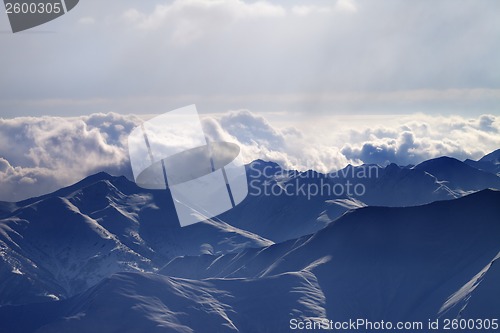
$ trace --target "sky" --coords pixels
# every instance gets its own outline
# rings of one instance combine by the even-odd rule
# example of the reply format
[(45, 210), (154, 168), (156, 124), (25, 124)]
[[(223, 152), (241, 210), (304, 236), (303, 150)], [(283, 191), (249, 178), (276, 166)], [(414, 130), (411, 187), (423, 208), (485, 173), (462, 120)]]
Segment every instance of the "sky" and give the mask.
[(3, 65), (0, 77), (0, 200), (14, 201), (55, 190), (99, 171), (131, 177), (126, 138), (132, 129), (153, 116), (191, 104), (196, 104), (208, 136), (239, 143), (244, 162), (259, 158), (276, 161), (288, 168), (328, 172), (350, 164), (395, 162), (401, 165), (414, 164), (442, 155), (476, 159), (500, 147), (500, 22), (498, 16), (500, 2), (496, 0), (380, 1), (357, 0), (301, 1), (184, 0), (180, 1), (82, 0), (73, 10), (56, 20), (25, 32), (12, 35), (6, 15), (0, 15), (0, 61)]
[(63, 17), (23, 33), (10, 34), (6, 15), (0, 15), (0, 59), (3, 65), (0, 84), (0, 109), (3, 117), (53, 115), (64, 116), (108, 112), (127, 114), (156, 114), (191, 104), (202, 105), (201, 112), (214, 113), (246, 108), (254, 112), (298, 112), (306, 114), (395, 114), (420, 112), (442, 114), (480, 115), (498, 112), (500, 97), (500, 41), (499, 2), (495, 0), (381, 1), (359, 0), (299, 1), (185, 0), (169, 1), (81, 0), (77, 7)]

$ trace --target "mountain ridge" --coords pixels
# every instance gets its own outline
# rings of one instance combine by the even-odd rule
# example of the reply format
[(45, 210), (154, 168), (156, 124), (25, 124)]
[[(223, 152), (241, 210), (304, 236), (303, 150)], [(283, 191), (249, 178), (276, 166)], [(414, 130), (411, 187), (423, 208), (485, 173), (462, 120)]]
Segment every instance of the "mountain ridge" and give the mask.
[[(86, 332), (95, 330), (118, 331), (178, 332), (216, 330), (224, 332), (288, 332), (291, 318), (343, 321), (354, 317), (374, 321), (423, 321), (448, 318), (473, 318), (482, 313), (498, 313), (500, 305), (499, 299), (488, 297), (490, 291), (499, 290), (491, 285), (499, 271), (493, 263), (498, 259), (500, 248), (499, 234), (500, 190), (484, 190), (453, 200), (441, 201), (415, 207), (364, 207), (346, 214), (313, 235), (259, 249), (247, 249), (239, 253), (201, 256), (214, 258), (205, 263), (210, 267), (222, 263), (233, 265), (232, 274), (201, 277), (175, 276), (167, 267), (158, 274), (135, 272), (118, 273), (106, 278), (87, 291), (61, 301), (51, 302), (45, 307), (35, 304), (0, 307), (0, 322), (13, 333), (40, 332)], [(477, 288), (471, 288), (485, 267), (490, 268)], [(23, 314), (35, 319), (19, 326), (18, 319)], [(177, 265), (189, 257), (179, 258), (171, 261)]]
[[(260, 332), (269, 324), (278, 332), (292, 313), (304, 318), (308, 316), (344, 320), (356, 316), (374, 320), (410, 320), (434, 318), (444, 309), (445, 316), (471, 315), (500, 311), (500, 304), (489, 295), (498, 290), (494, 282), (499, 273), (496, 264), (500, 250), (499, 240), (500, 191), (487, 188), (497, 186), (499, 177), (477, 169), (455, 159), (443, 157), (424, 162), (416, 166), (376, 165), (349, 166), (330, 175), (309, 171), (285, 170), (274, 162), (256, 161), (247, 166), (248, 181), (256, 180), (255, 189), (262, 190), (269, 186), (275, 190), (297, 186), (333, 186), (356, 181), (367, 189), (363, 196), (337, 195), (318, 195), (309, 197), (301, 195), (250, 195), (238, 206), (229, 212), (197, 224), (180, 228), (169, 190), (144, 190), (126, 178), (99, 173), (52, 193), (14, 203), (0, 203), (0, 277), (4, 282), (0, 288), (0, 318), (14, 318), (7, 320), (12, 330), (21, 313), (29, 313), (40, 332), (74, 331), (82, 321), (86, 322), (82, 329), (96, 330), (97, 323), (105, 324), (97, 309), (104, 309), (108, 298), (144, 328), (159, 332), (201, 330), (200, 323), (185, 319), (168, 297), (176, 297), (187, 306), (195, 308), (188, 317), (204, 316), (211, 324), (223, 325), (229, 331)], [(163, 310), (150, 318), (143, 310), (127, 312), (134, 307), (153, 310), (156, 305)], [(266, 316), (274, 310), (280, 310), (279, 327)], [(36, 314), (42, 307), (50, 321), (45, 321)], [(186, 289), (197, 301), (193, 302), (181, 294)], [(360, 177), (370, 170), (376, 173), (377, 177)], [(162, 289), (160, 302), (151, 291)], [(254, 327), (251, 323), (262, 317), (268, 318)], [(120, 317), (114, 312), (111, 322), (120, 323)], [(279, 299), (290, 297), (291, 292), (290, 304), (280, 303)], [(32, 332), (34, 327), (23, 329), (18, 332)], [(236, 296), (248, 301), (235, 302)], [(141, 282), (149, 287), (141, 290)]]

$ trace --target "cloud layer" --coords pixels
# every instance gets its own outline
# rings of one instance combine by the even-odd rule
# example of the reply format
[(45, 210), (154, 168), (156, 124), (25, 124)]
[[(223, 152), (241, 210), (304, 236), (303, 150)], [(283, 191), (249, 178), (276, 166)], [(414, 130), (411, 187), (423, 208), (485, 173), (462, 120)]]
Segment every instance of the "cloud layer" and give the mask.
[(378, 126), (360, 131), (352, 131), (351, 143), (343, 145), (342, 152), (348, 159), (361, 161), (367, 163), (385, 164), (392, 162), (404, 165), (419, 163), (423, 160), (443, 155), (454, 157), (461, 160), (468, 158), (479, 158), (490, 151), (500, 148), (500, 118), (493, 115), (482, 115), (474, 120), (456, 116), (448, 117), (434, 117), (426, 115), (418, 115), (411, 117), (404, 117), (397, 127)]
[[(204, 116), (202, 122), (207, 137), (211, 140), (231, 141), (240, 144), (242, 161), (249, 162), (258, 158), (275, 161), (286, 167), (303, 170), (312, 169), (325, 172), (341, 168), (348, 164), (373, 163), (383, 164), (394, 162), (402, 165), (415, 164), (430, 158), (445, 155), (461, 159), (470, 158), (477, 159), (489, 152), (500, 148), (500, 118), (493, 115), (485, 115), (475, 118), (432, 116), (420, 114), (396, 117), (344, 117), (312, 118), (301, 121), (283, 122), (279, 116), (270, 121), (261, 115), (245, 110), (240, 110), (212, 116)], [(86, 176), (101, 171), (132, 178), (127, 147), (127, 138), (132, 129), (143, 121), (137, 117), (109, 113), (70, 118), (53, 117), (0, 119), (0, 200), (15, 201), (49, 192), (77, 181)]]
[[(62, 18), (36, 29), (57, 32), (53, 34), (23, 34), (16, 38), (8, 34), (0, 34), (0, 61), (5, 64), (0, 82), (0, 107), (3, 116), (30, 115), (76, 115), (117, 110), (128, 113), (158, 113), (191, 103), (203, 105), (208, 112), (245, 108), (260, 112), (290, 110), (311, 113), (331, 112), (372, 114), (430, 112), (458, 113), (477, 116), (483, 113), (494, 113), (500, 102), (500, 63), (497, 59), (500, 52), (498, 15), (500, 4), (498, 0), (382, 1), (362, 0), (257, 1), (241, 0), (163, 0), (149, 1), (115, 0), (87, 0)], [(0, 17), (0, 29), (8, 31), (7, 17)]]
[(101, 171), (105, 171), (115, 174), (121, 174), (130, 175), (127, 151), (125, 145), (127, 136), (133, 127), (140, 123), (138, 118), (110, 113), (108, 114), (95, 114), (88, 116), (75, 118), (43, 117), (38, 118), (32, 117), (8, 119), (0, 119), (0, 200), (18, 200), (52, 191), (77, 181), (88, 175)]

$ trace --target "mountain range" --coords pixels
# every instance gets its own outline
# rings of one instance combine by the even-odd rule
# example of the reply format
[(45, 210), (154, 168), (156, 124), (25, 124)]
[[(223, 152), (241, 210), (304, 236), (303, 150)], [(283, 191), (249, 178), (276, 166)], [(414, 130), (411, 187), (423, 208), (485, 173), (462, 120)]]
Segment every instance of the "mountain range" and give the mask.
[[(496, 167), (500, 154), (498, 150), (475, 162), (442, 157), (423, 162), (416, 166), (378, 165), (353, 166), (325, 175), (312, 171), (283, 170), (278, 164), (257, 160), (246, 166), (250, 194), (239, 206), (217, 217), (183, 228), (178, 223), (169, 191), (141, 189), (126, 178), (99, 173), (53, 193), (15, 203), (0, 202), (0, 332), (289, 332), (289, 319), (318, 320), (325, 318), (340, 321), (358, 318), (391, 321), (414, 321), (438, 318), (492, 318), (500, 313), (498, 264), (499, 252), (500, 179)], [(347, 182), (358, 185), (364, 192), (358, 194), (334, 193), (304, 195), (295, 189), (333, 188), (337, 184), (345, 189)]]

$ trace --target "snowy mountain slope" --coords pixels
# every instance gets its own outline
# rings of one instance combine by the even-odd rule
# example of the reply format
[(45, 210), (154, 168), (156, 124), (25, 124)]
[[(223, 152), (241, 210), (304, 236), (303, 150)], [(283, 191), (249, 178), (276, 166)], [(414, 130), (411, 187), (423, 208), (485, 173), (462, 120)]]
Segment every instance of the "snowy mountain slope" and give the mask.
[[(69, 295), (85, 290), (113, 272), (137, 268), (142, 269), (150, 268), (151, 264), (148, 259), (136, 253), (123, 245), (116, 236), (110, 233), (93, 219), (83, 214), (65, 198), (54, 197), (46, 199), (21, 209), (2, 221), (0, 227), (4, 234), (1, 240), (6, 246), (31, 262), (29, 266), (23, 265), (15, 268), (20, 275), (25, 274), (29, 277), (34, 272), (39, 275), (37, 280), (43, 280), (43, 276), (48, 276), (51, 280), (55, 280)], [(65, 295), (55, 294), (59, 297)], [(6, 299), (2, 296), (2, 302)]]
[[(258, 279), (236, 280), (213, 279), (200, 281), (166, 277), (154, 274), (132, 273), (119, 273), (108, 278), (86, 292), (64, 301), (50, 303), (46, 309), (41, 309), (40, 304), (0, 307), (0, 325), (11, 333), (32, 332), (44, 333), (55, 332), (238, 332), (279, 332), (288, 326), (289, 317), (325, 317), (324, 298), (313, 274), (305, 272), (290, 273)], [(20, 315), (35, 319), (22, 323), (18, 322)]]
[[(450, 296), (462, 288), (479, 272), (490, 263), (500, 250), (500, 220), (500, 191), (485, 190), (459, 199), (432, 203), (424, 206), (400, 208), (368, 207), (359, 209), (342, 217), (311, 237), (306, 237), (296, 243), (292, 241), (271, 246), (261, 250), (247, 250), (239, 255), (219, 256), (204, 256), (200, 258), (177, 258), (161, 270), (162, 274), (189, 277), (189, 266), (196, 265), (193, 275), (199, 275), (205, 267), (213, 276), (224, 277), (269, 276), (306, 269), (315, 274), (326, 299), (326, 309), (329, 319), (344, 320), (351, 318), (366, 318), (372, 320), (424, 320), (437, 317), (440, 310)], [(471, 301), (471, 308), (462, 315), (478, 313), (482, 310), (489, 313), (500, 306), (500, 300), (487, 295), (498, 294), (500, 287), (495, 282), (496, 270), (491, 270), (491, 279), (486, 274), (485, 292)], [(473, 312), (472, 304), (478, 308)]]
[[(438, 200), (453, 199), (461, 195), (451, 190), (433, 176), (423, 171), (402, 167), (392, 164), (384, 168), (375, 165), (349, 166), (335, 173), (325, 175), (312, 171), (302, 172), (282, 170), (277, 164), (271, 162), (255, 161), (248, 168), (249, 196), (238, 206), (220, 216), (221, 219), (237, 227), (260, 235), (275, 242), (279, 242), (313, 233), (323, 228), (331, 221), (337, 218), (349, 210), (364, 205), (397, 206), (409, 206), (423, 204)], [(358, 202), (353, 206), (342, 205), (337, 199)], [(354, 194), (354, 186), (359, 186), (359, 195)]]
[(500, 162), (500, 149), (498, 149), (482, 157), (479, 161), (482, 162), (491, 162), (497, 164), (499, 164)]
[[(361, 179), (361, 183), (365, 185), (366, 189), (366, 193), (358, 199), (371, 206), (380, 206), (397, 207), (412, 206), (424, 204), (439, 200), (444, 200), (453, 199), (461, 196), (450, 189), (447, 185), (442, 183), (432, 175), (422, 171), (411, 168), (399, 166), (395, 164), (390, 164), (384, 168), (380, 168), (377, 177)], [(351, 182), (360, 182), (355, 178), (351, 178)], [(354, 167), (355, 170), (361, 167)]]
[[(5, 288), (0, 288), (0, 303), (4, 304), (64, 297), (84, 291), (104, 278), (118, 271), (154, 271), (176, 256), (184, 254), (221, 253), (238, 250), (243, 247), (262, 247), (273, 243), (258, 236), (231, 226), (221, 221), (211, 220), (185, 228), (180, 228), (171, 202), (165, 192), (157, 191), (143, 192), (125, 178), (100, 174), (71, 187), (43, 197), (19, 203), (17, 210), (5, 215), (0, 221), (0, 279), (11, 281)], [(31, 289), (31, 298), (26, 296)]]
[(5, 215), (11, 212), (17, 208), (15, 204), (13, 203), (8, 202), (4, 202), (0, 201), (0, 218)]
[[(500, 312), (500, 302), (498, 302), (498, 295), (500, 276), (500, 270), (498, 266), (498, 262), (500, 258), (500, 253), (469, 281), (452, 295), (448, 299), (443, 305), (439, 312), (444, 315), (457, 318), (461, 317), (472, 318), (496, 318)], [(483, 304), (488, 304), (487, 308)]]
[[(246, 249), (238, 253), (234, 253), (223, 255), (182, 256), (174, 259), (157, 272), (164, 275), (195, 279), (218, 278), (256, 278), (265, 276), (270, 269), (293, 251), (302, 246), (313, 236), (309, 235), (295, 240), (291, 240), (276, 244), (260, 249)], [(313, 262), (316, 259), (312, 258)]]
[[(105, 279), (89, 290), (65, 300), (47, 303), (0, 307), (0, 326), (8, 332), (139, 332), (204, 332), (208, 331), (273, 332), (288, 332), (290, 318), (327, 318), (338, 321), (359, 318), (375, 321), (426, 321), (439, 317), (455, 318), (461, 308), (461, 318), (482, 318), (487, 315), (495, 316), (500, 305), (496, 263), (500, 249), (499, 233), (500, 191), (485, 190), (459, 199), (432, 203), (424, 206), (399, 208), (373, 207), (360, 208), (345, 215), (313, 235), (258, 249), (247, 249), (238, 254), (188, 256), (172, 260), (161, 272), (175, 277), (143, 273), (119, 273)], [(200, 279), (205, 269), (214, 277)], [(442, 309), (448, 306), (450, 310), (443, 314)]]
[(468, 159), (463, 162), (477, 169), (495, 174), (500, 176), (500, 149), (486, 155), (477, 161)]
[(478, 169), (456, 159), (448, 157), (441, 157), (423, 162), (413, 168), (418, 170), (422, 170), (431, 174), (441, 181), (444, 181), (447, 186), (453, 190), (470, 191), (475, 191), (487, 188), (493, 188), (500, 189), (500, 177), (490, 173)]
[[(259, 232), (272, 235), (279, 241), (298, 237), (315, 232), (350, 209), (360, 208), (364, 204), (352, 198), (338, 199), (318, 196), (309, 200), (305, 197), (275, 196), (248, 197), (246, 202), (226, 216), (228, 224), (219, 219), (211, 220), (185, 228), (179, 228), (171, 199), (167, 191), (151, 191), (141, 189), (123, 177), (113, 177), (104, 173), (99, 173), (54, 193), (16, 203), (5, 203), (6, 211), (0, 222), (1, 235), (0, 240), (0, 267), (1, 277), (10, 283), (4, 288), (0, 288), (0, 304), (17, 303), (65, 297), (82, 291), (115, 272), (122, 271), (154, 271), (176, 256), (237, 251), (247, 247), (263, 247), (273, 243), (254, 233)], [(251, 230), (246, 232), (243, 227)]]
[[(0, 280), (0, 304), (21, 304), (64, 298), (83, 292), (103, 279), (119, 271), (154, 272), (193, 279), (212, 278), (247, 278), (258, 279), (307, 269), (316, 274), (327, 298), (336, 292), (350, 290), (348, 281), (332, 273), (345, 270), (355, 275), (350, 278), (362, 286), (370, 284), (349, 271), (357, 266), (339, 259), (348, 254), (361, 263), (361, 276), (381, 276), (373, 290), (393, 292), (394, 286), (385, 280), (395, 279), (392, 274), (364, 269), (377, 262), (376, 254), (389, 258), (378, 266), (407, 267), (407, 262), (414, 260), (423, 265), (423, 260), (410, 251), (408, 259), (393, 255), (400, 253), (400, 233), (407, 239), (413, 240), (395, 219), (408, 221), (425, 241), (420, 245), (410, 244), (429, 259), (429, 272), (442, 266), (427, 251), (449, 251), (435, 244), (450, 242), (464, 258), (462, 263), (452, 256), (450, 266), (467, 267), (467, 273), (455, 272), (455, 279), (443, 273), (441, 283), (451, 286), (431, 299), (432, 306), (442, 305), (448, 297), (459, 290), (499, 252), (480, 254), (490, 243), (477, 243), (470, 253), (454, 243), (458, 238), (464, 246), (469, 242), (459, 228), (447, 231), (451, 238), (432, 238), (437, 231), (428, 225), (432, 220), (438, 226), (444, 223), (464, 226), (477, 219), (473, 214), (491, 219), (493, 207), (498, 207), (498, 199), (491, 201), (496, 192), (487, 191), (459, 200), (452, 200), (449, 207), (443, 202), (434, 204), (441, 208), (434, 211), (427, 206), (401, 209), (364, 207), (368, 205), (403, 206), (459, 197), (454, 184), (468, 179), (470, 168), (454, 181), (444, 181), (419, 168), (401, 167), (393, 164), (386, 167), (372, 166), (348, 167), (325, 181), (331, 184), (359, 181), (367, 191), (359, 198), (342, 195), (320, 195), (308, 197), (301, 195), (249, 195), (240, 206), (216, 218), (184, 228), (179, 227), (169, 191), (142, 190), (124, 177), (115, 177), (102, 173), (87, 178), (74, 185), (44, 196), (15, 203), (2, 203), (0, 217)], [(259, 168), (250, 169), (249, 180), (257, 173), (260, 188), (270, 185), (281, 188), (288, 185), (322, 185), (322, 174), (311, 172), (283, 171), (274, 163), (260, 161), (260, 167), (272, 172), (264, 176)], [(390, 238), (380, 234), (380, 243), (376, 243), (364, 232), (359, 234), (341, 226), (355, 217), (359, 230), (370, 230), (377, 225), (385, 226), (390, 221), (395, 226), (386, 231)], [(377, 167), (377, 177), (357, 177), (369, 167)], [(395, 274), (417, 284), (410, 275), (419, 276), (420, 271)], [(326, 310), (342, 315), (331, 300)], [(410, 302), (399, 308), (419, 313)], [(482, 196), (490, 203), (484, 206), (480, 199), (472, 204), (464, 204)], [(472, 229), (470, 234), (479, 240), (485, 236)], [(379, 251), (390, 245), (394, 253), (383, 254)], [(468, 269), (471, 263), (479, 260), (484, 265)], [(331, 285), (342, 286), (342, 291), (329, 289)], [(490, 178), (481, 185), (493, 187), (489, 182), (496, 178)], [(372, 234), (377, 235), (385, 228), (375, 228)], [(372, 308), (387, 308), (387, 304), (377, 304)], [(371, 304), (373, 299), (355, 300)], [(371, 241), (374, 249), (364, 246)], [(415, 291), (425, 294), (421, 287)], [(336, 278), (329, 283), (328, 276)], [(373, 219), (374, 224), (364, 224)]]

